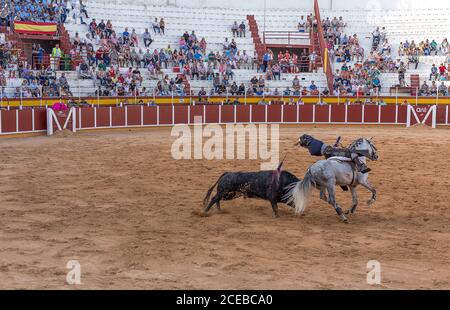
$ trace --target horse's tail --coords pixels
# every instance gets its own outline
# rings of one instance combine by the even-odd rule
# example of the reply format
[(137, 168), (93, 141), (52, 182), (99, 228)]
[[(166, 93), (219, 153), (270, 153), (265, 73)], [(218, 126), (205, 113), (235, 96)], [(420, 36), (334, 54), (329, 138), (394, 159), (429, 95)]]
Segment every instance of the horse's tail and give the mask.
[(304, 213), (311, 195), (311, 190), (315, 184), (311, 173), (309, 169), (303, 180), (299, 182), (292, 185), (287, 195), (285, 196), (289, 204), (295, 204), (296, 213), (303, 215)]
[(219, 177), (217, 181), (208, 191), (206, 196), (203, 201), (204, 208), (206, 208), (210, 200), (211, 195), (215, 188), (223, 177), (228, 173), (224, 173), (223, 175)]

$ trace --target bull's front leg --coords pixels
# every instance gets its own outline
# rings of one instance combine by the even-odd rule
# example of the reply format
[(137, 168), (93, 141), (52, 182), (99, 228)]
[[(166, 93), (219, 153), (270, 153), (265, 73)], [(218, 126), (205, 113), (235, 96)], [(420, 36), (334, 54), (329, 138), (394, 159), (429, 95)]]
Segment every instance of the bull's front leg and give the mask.
[(278, 218), (280, 217), (278, 211), (278, 206), (276, 202), (272, 201), (271, 204), (273, 212), (273, 214), (274, 218)]

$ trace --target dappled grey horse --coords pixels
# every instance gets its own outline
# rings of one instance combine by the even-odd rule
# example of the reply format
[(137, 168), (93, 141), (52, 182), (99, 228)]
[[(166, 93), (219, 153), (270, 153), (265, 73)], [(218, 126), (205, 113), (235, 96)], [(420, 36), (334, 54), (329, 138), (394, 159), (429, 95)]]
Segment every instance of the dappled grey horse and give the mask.
[[(330, 204), (336, 211), (344, 223), (348, 223), (347, 215), (355, 214), (358, 204), (358, 198), (356, 188), (360, 185), (366, 188), (372, 193), (372, 198), (367, 202), (368, 206), (372, 205), (376, 200), (378, 194), (368, 181), (369, 175), (358, 172), (351, 160), (343, 157), (334, 157), (327, 160), (321, 160), (309, 168), (305, 176), (304, 180), (292, 185), (286, 197), (287, 201), (295, 205), (296, 213), (303, 215), (307, 206), (312, 190), (314, 187), (320, 190), (320, 198)], [(367, 160), (378, 161), (377, 150), (371, 139), (365, 139), (361, 138), (352, 143), (348, 148), (352, 150), (364, 155), (359, 159), (365, 163)], [(352, 208), (345, 213), (336, 201), (336, 186), (348, 186), (352, 194)]]

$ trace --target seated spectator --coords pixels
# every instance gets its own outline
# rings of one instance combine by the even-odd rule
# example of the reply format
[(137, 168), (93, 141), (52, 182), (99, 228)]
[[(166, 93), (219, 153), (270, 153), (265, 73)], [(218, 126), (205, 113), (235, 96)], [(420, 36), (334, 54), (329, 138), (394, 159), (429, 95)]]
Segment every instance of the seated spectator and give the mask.
[(233, 37), (238, 37), (239, 33), (239, 25), (237, 21), (235, 21), (232, 26), (231, 28)]
[(163, 18), (161, 18), (159, 24), (160, 33), (161, 35), (165, 35), (165, 26), (166, 28), (165, 22)]
[(447, 88), (445, 84), (443, 83), (445, 82), (441, 82), (441, 86), (440, 84), (438, 91), (440, 96), (446, 96), (448, 95), (447, 90)]
[(207, 101), (207, 94), (204, 87), (202, 87), (198, 94), (198, 100), (199, 102), (206, 101)]
[(314, 81), (311, 81), (311, 85), (309, 87), (309, 91), (313, 92), (317, 91), (317, 86), (316, 86)]
[(430, 93), (429, 91), (429, 87), (426, 81), (424, 81), (424, 82), (420, 89), (420, 95), (424, 96), (428, 96)]
[(381, 34), (380, 29), (378, 26), (375, 31), (372, 34), (372, 47), (373, 49), (377, 49), (379, 44), (380, 44), (381, 38)]
[(80, 78), (85, 79), (92, 79), (92, 77), (89, 66), (87, 65), (85, 61), (83, 61), (80, 65), (79, 70)]
[(299, 91), (301, 87), (300, 83), (300, 79), (299, 81), (298, 76), (295, 76), (294, 80), (293, 78), (292, 86), (295, 91)]
[(277, 63), (275, 63), (272, 67), (272, 75), (273, 73), (274, 80), (281, 80), (281, 68), (279, 64)]
[(154, 22), (152, 24), (153, 29), (155, 34), (161, 34), (160, 23), (159, 23), (157, 18), (155, 18)]
[(139, 43), (138, 35), (137, 34), (134, 28), (133, 27), (130, 37), (131, 42), (130, 43), (131, 46), (138, 47)]
[(230, 91), (233, 96), (236, 95), (240, 94), (239, 93), (239, 87), (236, 82), (233, 82), (233, 83), (230, 88)]
[(429, 92), (431, 96), (436, 96), (438, 91), (438, 89), (435, 81), (433, 81), (431, 86), (430, 87)]
[(432, 81), (432, 80), (434, 81), (438, 79), (438, 69), (435, 64), (433, 64), (431, 70), (430, 79), (428, 80)]
[(246, 25), (243, 20), (239, 26), (239, 37), (243, 38), (241, 37), (244, 37), (245, 39), (246, 35)]
[(122, 34), (123, 43), (126, 44), (128, 44), (130, 40), (130, 33), (128, 32), (128, 28), (125, 28), (124, 32)]

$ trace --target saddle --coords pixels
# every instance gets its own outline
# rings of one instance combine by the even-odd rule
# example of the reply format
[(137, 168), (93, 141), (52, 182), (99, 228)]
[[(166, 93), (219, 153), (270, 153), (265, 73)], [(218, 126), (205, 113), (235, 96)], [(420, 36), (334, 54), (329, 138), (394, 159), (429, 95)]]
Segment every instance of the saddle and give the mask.
[[(336, 156), (328, 159), (329, 160), (336, 161), (342, 163), (346, 163), (350, 164), (351, 167), (353, 172), (353, 176), (351, 184), (353, 185), (355, 183), (358, 172), (356, 165), (351, 158), (343, 157)], [(341, 187), (344, 192), (348, 192), (349, 190), (348, 186), (341, 186)]]
[(344, 162), (353, 163), (352, 159), (351, 159), (347, 157), (346, 157), (334, 156), (336, 157), (331, 157), (327, 159), (330, 160), (336, 161), (340, 162)]

